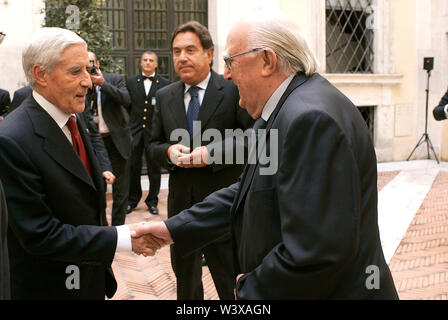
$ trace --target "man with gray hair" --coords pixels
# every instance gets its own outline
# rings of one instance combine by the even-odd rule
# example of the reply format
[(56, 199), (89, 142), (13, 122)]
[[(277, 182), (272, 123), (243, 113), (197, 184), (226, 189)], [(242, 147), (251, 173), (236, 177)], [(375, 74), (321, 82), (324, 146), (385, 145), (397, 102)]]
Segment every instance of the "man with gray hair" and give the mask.
[(89, 73), (89, 61), (86, 42), (73, 32), (58, 28), (42, 28), (34, 34), (23, 52), (23, 69), (34, 92), (3, 121), (0, 127), (0, 178), (3, 183), (9, 214), (8, 238), (12, 299), (101, 299), (114, 296), (117, 286), (111, 267), (115, 252), (131, 250), (153, 254), (152, 250), (145, 249), (151, 242), (149, 238), (139, 242), (131, 241), (130, 230), (136, 226), (108, 227), (104, 209), (104, 188), (99, 165), (92, 148), (84, 122), (78, 121), (76, 115), (84, 110), (86, 91), (92, 84)]
[(331, 84), (316, 72), (317, 62), (296, 25), (284, 19), (270, 19), (243, 21), (232, 27), (227, 39), (225, 61), (225, 77), (234, 81), (240, 92), (240, 104), (256, 121), (254, 128), (266, 128), (260, 132), (266, 135), (265, 148), (269, 149), (271, 140), (278, 136), (277, 149), (267, 152), (278, 152), (278, 171), (272, 175), (262, 175), (263, 164), (259, 162), (246, 167), (239, 182), (212, 194), (202, 202), (163, 222), (142, 225), (133, 236), (149, 233), (155, 234), (168, 244), (173, 242), (185, 252), (202, 246), (225, 233), (230, 223), (235, 257), (236, 295), (238, 299), (394, 299), (398, 297), (390, 271), (383, 255), (377, 221), (377, 166), (375, 152), (369, 131), (356, 106)]

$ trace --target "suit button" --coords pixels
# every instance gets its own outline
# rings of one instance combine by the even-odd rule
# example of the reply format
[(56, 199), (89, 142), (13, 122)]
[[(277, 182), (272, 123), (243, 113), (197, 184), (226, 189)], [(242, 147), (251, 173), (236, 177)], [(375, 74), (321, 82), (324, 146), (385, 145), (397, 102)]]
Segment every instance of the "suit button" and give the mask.
[(148, 104), (148, 101), (146, 99), (145, 104)]
[(148, 117), (143, 117), (143, 120), (146, 120), (147, 118)]
[(146, 128), (146, 125), (144, 124), (141, 126), (144, 128)]
[(144, 110), (145, 114), (147, 111), (146, 107)]

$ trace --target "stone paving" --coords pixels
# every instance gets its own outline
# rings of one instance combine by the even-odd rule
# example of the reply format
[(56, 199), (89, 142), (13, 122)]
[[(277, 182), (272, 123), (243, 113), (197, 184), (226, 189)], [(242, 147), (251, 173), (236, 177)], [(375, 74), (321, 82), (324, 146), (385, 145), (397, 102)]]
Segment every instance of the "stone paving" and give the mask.
[[(400, 298), (404, 300), (426, 299), (433, 300), (448, 300), (448, 163), (442, 162), (439, 166), (435, 161), (427, 160), (385, 164), (378, 164), (379, 216), (380, 233), (386, 258), (389, 263)], [(169, 247), (164, 247), (155, 256), (146, 258), (130, 253), (117, 253), (112, 265), (118, 284), (118, 290), (112, 300), (176, 300), (176, 280), (170, 265)], [(127, 215), (126, 224), (143, 221), (163, 220), (167, 218), (166, 210), (168, 189), (162, 189), (159, 198), (159, 216), (154, 216), (149, 213), (143, 200), (133, 212)], [(208, 268), (204, 265), (203, 272), (204, 295), (206, 300), (219, 300)], [(109, 193), (107, 214), (110, 220), (111, 196)], [(161, 186), (166, 185), (167, 176), (163, 176), (165, 181)]]

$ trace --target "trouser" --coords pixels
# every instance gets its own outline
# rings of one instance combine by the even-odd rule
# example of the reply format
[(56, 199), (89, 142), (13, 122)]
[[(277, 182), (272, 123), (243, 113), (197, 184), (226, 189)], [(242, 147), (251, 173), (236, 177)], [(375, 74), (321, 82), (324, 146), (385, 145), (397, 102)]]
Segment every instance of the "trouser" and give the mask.
[(111, 136), (106, 136), (108, 137), (103, 138), (104, 143), (107, 150), (110, 162), (111, 162), (113, 173), (116, 177), (114, 184), (112, 184), (112, 196), (113, 200), (112, 213), (112, 225), (114, 226), (123, 225), (125, 222), (126, 213), (126, 209), (128, 201), (129, 180), (128, 165), (128, 160), (123, 158), (113, 142)]
[(153, 206), (157, 207), (158, 201), (158, 195), (160, 190), (161, 178), (160, 168), (156, 164), (149, 160), (149, 154), (144, 145), (144, 139), (140, 139), (140, 143), (134, 146), (131, 157), (130, 170), (130, 183), (128, 203), (131, 207), (136, 207), (142, 196), (141, 179), (142, 157), (144, 152), (146, 161), (149, 181), (149, 193), (144, 202), (149, 206)]
[(196, 251), (185, 257), (183, 252), (177, 252), (175, 244), (171, 246), (171, 264), (177, 280), (177, 300), (204, 300), (204, 293), (202, 281), (202, 253), (205, 258), (218, 294), (221, 300), (234, 300), (234, 291), (235, 279), (234, 275), (232, 247), (230, 239), (226, 239), (215, 242), (207, 246), (200, 251)]

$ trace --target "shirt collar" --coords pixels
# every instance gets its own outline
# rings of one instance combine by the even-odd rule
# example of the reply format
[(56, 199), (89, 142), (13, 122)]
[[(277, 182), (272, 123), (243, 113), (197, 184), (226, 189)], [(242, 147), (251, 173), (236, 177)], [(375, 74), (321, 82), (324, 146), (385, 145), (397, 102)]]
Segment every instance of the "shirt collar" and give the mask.
[[(211, 77), (211, 72), (209, 72), (207, 76), (203, 81), (196, 85), (196, 87), (199, 87), (201, 89), (206, 90), (207, 87), (210, 79)], [(191, 85), (185, 83), (185, 87), (184, 94), (187, 93), (191, 86)]]
[(271, 115), (275, 109), (281, 98), (284, 93), (291, 82), (295, 75), (295, 73), (293, 73), (285, 79), (271, 96), (264, 106), (261, 116), (265, 121), (268, 121)]
[[(149, 76), (146, 76), (142, 71), (142, 76), (151, 77), (155, 77), (156, 73), (155, 72)], [(150, 80), (148, 79), (147, 79), (145, 80)]]
[(61, 129), (65, 126), (67, 122), (72, 115), (73, 114), (68, 114), (63, 111), (47, 100), (41, 95), (34, 90), (32, 92), (33, 96), (36, 101), (50, 116), (57, 124)]

